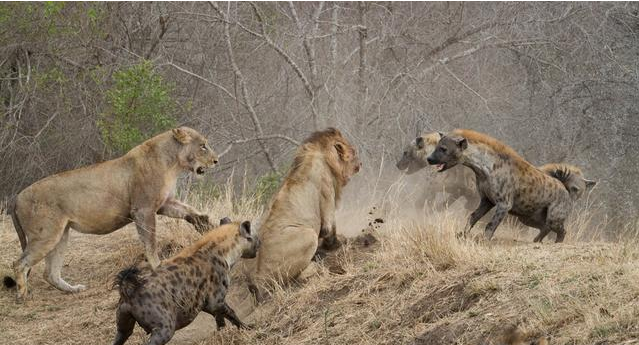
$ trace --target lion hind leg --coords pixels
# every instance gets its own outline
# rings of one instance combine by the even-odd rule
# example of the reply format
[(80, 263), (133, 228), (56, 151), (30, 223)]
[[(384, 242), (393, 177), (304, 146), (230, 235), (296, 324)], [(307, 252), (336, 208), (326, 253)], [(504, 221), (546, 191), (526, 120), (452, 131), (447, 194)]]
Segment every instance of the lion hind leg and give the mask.
[(249, 288), (256, 298), (259, 304), (262, 301), (266, 293), (265, 288), (270, 282), (279, 281), (285, 284), (298, 278), (303, 271), (309, 266), (318, 246), (318, 233), (311, 228), (291, 227), (287, 227), (276, 233), (271, 233), (268, 239), (264, 239), (258, 252), (256, 272), (250, 277), (251, 282)]
[(80, 292), (87, 288), (83, 285), (71, 285), (61, 278), (61, 271), (64, 259), (64, 253), (68, 243), (69, 231), (69, 227), (67, 225), (60, 240), (56, 245), (53, 250), (51, 250), (45, 259), (46, 266), (45, 268), (44, 277), (46, 281), (59, 290), (67, 292)]
[(315, 262), (310, 262), (308, 266), (300, 273), (297, 279), (300, 282), (304, 282), (308, 280), (310, 278), (318, 274), (319, 272), (319, 264)]

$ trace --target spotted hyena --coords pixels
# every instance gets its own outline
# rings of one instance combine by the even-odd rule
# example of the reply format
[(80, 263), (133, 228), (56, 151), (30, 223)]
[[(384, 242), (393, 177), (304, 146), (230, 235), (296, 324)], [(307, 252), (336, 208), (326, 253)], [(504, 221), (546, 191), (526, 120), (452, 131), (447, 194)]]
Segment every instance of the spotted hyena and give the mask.
[(480, 197), (480, 204), (470, 216), (463, 235), (467, 235), (476, 222), (492, 209), (497, 209), (485, 230), (485, 238), (490, 240), (499, 224), (509, 212), (526, 225), (539, 229), (540, 233), (533, 241), (540, 242), (551, 230), (557, 234), (556, 242), (563, 242), (565, 235), (564, 224), (570, 210), (571, 199), (568, 191), (559, 179), (550, 176), (526, 161), (511, 148), (491, 137), (471, 130), (458, 129), (440, 139), (434, 151), (427, 159), (428, 163), (435, 166), (441, 172), (460, 164), (470, 168), (475, 174), (477, 187)]
[(147, 332), (151, 334), (148, 345), (166, 344), (172, 337), (174, 332), (190, 324), (201, 310), (215, 316), (218, 327), (223, 327), (225, 318), (238, 327), (246, 327), (224, 300), (229, 286), (229, 269), (241, 258), (255, 258), (259, 245), (258, 235), (251, 231), (250, 221), (232, 223), (227, 219), (223, 219), (220, 227), (205, 234), (199, 241), (183, 250), (175, 256), (163, 262), (156, 270), (132, 267), (119, 273), (116, 280), (120, 293), (120, 300), (117, 311), (117, 333), (113, 345), (123, 345), (131, 334), (136, 322)]

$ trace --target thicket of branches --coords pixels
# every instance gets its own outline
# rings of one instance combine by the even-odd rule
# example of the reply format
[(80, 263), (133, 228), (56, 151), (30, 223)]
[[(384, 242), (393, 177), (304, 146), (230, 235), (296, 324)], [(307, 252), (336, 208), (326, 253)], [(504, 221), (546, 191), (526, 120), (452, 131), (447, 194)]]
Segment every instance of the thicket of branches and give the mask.
[[(144, 110), (151, 120), (137, 121), (142, 135), (151, 135), (167, 124), (183, 124), (196, 128), (210, 137), (215, 149), (224, 154), (215, 180), (236, 167), (255, 177), (286, 169), (294, 146), (314, 129), (330, 126), (341, 128), (359, 148), (366, 168), (383, 159), (394, 161), (418, 131), (470, 128), (486, 132), (510, 144), (534, 164), (564, 161), (582, 166), (588, 176), (600, 180), (596, 195), (607, 205), (610, 216), (636, 217), (639, 189), (637, 167), (639, 147), (638, 58), (639, 9), (634, 3), (392, 3), (388, 2), (242, 3), (4, 3), (0, 5), (0, 177), (0, 197), (6, 199), (42, 176), (114, 157), (118, 152), (99, 125), (106, 119), (128, 119)], [(155, 90), (121, 89), (117, 76), (150, 65), (147, 77), (154, 81)], [(171, 114), (161, 114), (157, 125), (151, 111), (156, 98), (171, 105)], [(123, 99), (131, 104), (131, 111), (123, 110)], [(120, 95), (120, 103), (109, 96)]]

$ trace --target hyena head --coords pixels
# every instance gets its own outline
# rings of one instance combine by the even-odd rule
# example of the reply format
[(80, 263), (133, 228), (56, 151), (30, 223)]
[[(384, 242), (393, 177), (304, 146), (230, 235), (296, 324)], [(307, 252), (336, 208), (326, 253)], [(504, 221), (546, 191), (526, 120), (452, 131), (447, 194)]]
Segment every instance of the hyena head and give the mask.
[(408, 174), (412, 174), (428, 165), (427, 160), (428, 155), (432, 153), (434, 149), (441, 137), (440, 133), (435, 132), (433, 133), (429, 133), (418, 137), (414, 140), (406, 147), (400, 160), (396, 163), (396, 167), (400, 170), (404, 171)]
[(467, 149), (468, 145), (467, 139), (457, 136), (449, 136), (443, 135), (437, 144), (433, 152), (427, 159), (428, 164), (435, 165), (438, 172), (441, 172), (453, 167), (459, 163), (465, 149)]
[(254, 258), (257, 256), (257, 252), (260, 246), (260, 241), (255, 230), (251, 231), (251, 224), (249, 221), (245, 221), (240, 224), (239, 233), (240, 237), (245, 240), (241, 241), (243, 248), (241, 258)]

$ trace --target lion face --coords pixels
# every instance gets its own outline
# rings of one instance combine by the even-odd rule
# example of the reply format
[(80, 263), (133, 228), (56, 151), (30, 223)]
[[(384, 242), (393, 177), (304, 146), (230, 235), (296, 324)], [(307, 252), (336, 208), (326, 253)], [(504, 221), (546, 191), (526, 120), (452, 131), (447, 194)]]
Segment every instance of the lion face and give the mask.
[(218, 156), (208, 144), (208, 140), (195, 130), (185, 127), (181, 127), (172, 130), (174, 139), (181, 145), (179, 155), (179, 163), (181, 167), (198, 175), (204, 174), (206, 170), (218, 163)]
[(351, 177), (358, 173), (361, 168), (361, 162), (358, 156), (356, 149), (349, 143), (344, 139), (343, 139), (336, 142), (334, 146), (337, 152), (340, 162), (342, 166), (342, 173), (344, 180), (344, 185), (349, 181)]

